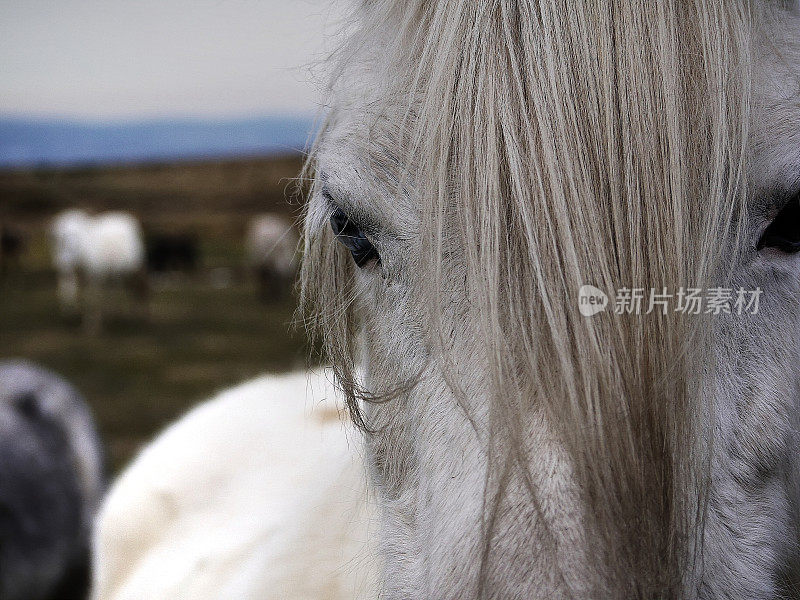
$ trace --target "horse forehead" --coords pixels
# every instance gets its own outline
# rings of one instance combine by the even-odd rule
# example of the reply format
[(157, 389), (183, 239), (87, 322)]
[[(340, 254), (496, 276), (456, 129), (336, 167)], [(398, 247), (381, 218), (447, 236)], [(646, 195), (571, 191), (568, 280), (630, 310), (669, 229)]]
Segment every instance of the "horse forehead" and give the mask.
[(418, 207), (415, 202), (417, 182), (415, 178), (416, 170), (409, 167), (404, 155), (397, 123), (388, 116), (393, 109), (388, 107), (385, 113), (377, 114), (374, 109), (361, 111), (350, 108), (339, 112), (334, 119), (320, 141), (318, 157), (318, 167), (325, 187), (335, 196), (346, 196), (371, 212), (383, 214), (386, 219), (395, 213), (401, 222), (416, 218)]
[(411, 120), (403, 117), (401, 107), (385, 100), (368, 100), (360, 102), (345, 98), (339, 102), (328, 128), (323, 137), (321, 150), (326, 159), (331, 159), (338, 153), (342, 154), (343, 159), (349, 160), (356, 155), (365, 166), (389, 172), (396, 170), (402, 155), (401, 129), (408, 130)]
[(754, 46), (753, 92), (754, 106), (751, 139), (754, 162), (752, 173), (754, 187), (759, 190), (792, 189), (800, 178), (800, 0), (793, 3), (793, 10), (776, 13), (768, 10), (776, 10), (775, 6), (767, 6), (764, 21), (757, 34)]
[[(418, 169), (407, 167), (400, 128), (411, 124), (413, 112), (407, 104), (401, 105), (381, 95), (386, 86), (379, 74), (368, 68), (356, 57), (353, 61), (357, 67), (356, 72), (361, 79), (358, 84), (346, 77), (347, 85), (341, 85), (335, 94), (334, 108), (335, 116), (323, 137), (318, 156), (323, 169), (337, 185), (344, 187), (359, 200), (368, 199), (376, 211), (397, 209), (398, 201), (402, 211), (412, 212), (415, 207), (411, 201), (415, 194), (397, 197), (391, 186), (402, 179), (408, 187), (415, 187), (414, 176)], [(785, 0), (781, 2), (763, 2), (759, 4), (759, 25), (754, 41), (754, 94), (755, 106), (751, 136), (754, 164), (752, 172), (756, 189), (794, 187), (800, 174), (800, 0)]]

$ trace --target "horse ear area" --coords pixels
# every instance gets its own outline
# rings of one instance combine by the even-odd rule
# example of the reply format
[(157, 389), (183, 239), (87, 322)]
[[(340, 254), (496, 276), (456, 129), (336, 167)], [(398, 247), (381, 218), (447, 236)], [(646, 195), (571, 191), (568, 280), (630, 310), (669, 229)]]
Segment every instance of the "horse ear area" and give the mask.
[(41, 415), (41, 413), (38, 400), (36, 396), (33, 392), (27, 392), (15, 398), (14, 406), (17, 411), (26, 418), (33, 419)]

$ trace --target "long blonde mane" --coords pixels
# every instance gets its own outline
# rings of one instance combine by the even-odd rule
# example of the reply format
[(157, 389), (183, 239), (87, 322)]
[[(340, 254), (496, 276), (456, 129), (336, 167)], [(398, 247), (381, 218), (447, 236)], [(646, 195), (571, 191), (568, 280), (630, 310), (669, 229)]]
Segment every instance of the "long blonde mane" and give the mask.
[[(714, 358), (706, 349), (705, 320), (671, 312), (637, 316), (606, 313), (587, 320), (577, 310), (577, 291), (585, 283), (610, 291), (623, 287), (665, 288), (699, 287), (724, 275), (717, 258), (731, 243), (742, 220), (750, 77), (751, 6), (743, 0), (667, 0), (659, 2), (620, 0), (468, 0), (391, 2), (375, 0), (361, 6), (357, 28), (339, 54), (332, 92), (336, 100), (320, 139), (358, 105), (358, 78), (380, 83), (379, 99), (363, 100), (363, 114), (394, 119), (393, 128), (379, 127), (363, 158), (376, 172), (391, 173), (405, 193), (412, 188), (421, 218), (420, 306), (429, 306), (431, 351), (455, 370), (460, 357), (449, 355), (444, 302), (454, 281), (448, 266), (457, 255), (470, 302), (468, 318), (473, 336), (484, 344), (492, 376), (491, 420), (492, 442), (486, 521), (490, 525), (506, 470), (524, 473), (528, 460), (521, 425), (532, 405), (543, 406), (571, 458), (586, 511), (590, 564), (598, 590), (624, 591), (625, 597), (680, 595), (683, 575), (697, 561), (710, 450), (703, 442), (712, 410), (704, 405), (701, 366)], [(303, 301), (359, 417), (353, 373), (358, 351), (358, 318), (351, 308), (356, 289), (351, 263), (316, 219), (309, 219), (304, 270)], [(486, 525), (487, 554), (491, 552), (491, 526)], [(530, 496), (539, 493), (528, 479)]]

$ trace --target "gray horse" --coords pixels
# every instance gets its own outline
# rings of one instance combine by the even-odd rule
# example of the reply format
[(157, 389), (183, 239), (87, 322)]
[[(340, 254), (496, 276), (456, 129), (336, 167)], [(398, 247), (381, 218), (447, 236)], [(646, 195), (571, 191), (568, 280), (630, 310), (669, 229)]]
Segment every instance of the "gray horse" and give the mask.
[[(367, 459), (380, 510), (385, 599), (700, 598), (704, 600), (800, 598), (800, 60), (800, 3), (796, 0), (402, 0), (363, 0), (348, 24), (349, 38), (334, 56), (327, 116), (312, 157), (314, 188), (306, 210), (303, 301), (349, 398), (353, 416), (367, 430)], [(688, 295), (704, 298), (705, 307), (686, 310)], [(639, 308), (627, 302), (648, 290)]]
[(90, 412), (78, 392), (57, 375), (24, 361), (0, 361), (0, 597), (4, 600), (82, 599), (86, 592), (88, 569), (89, 534), (91, 522), (104, 488), (103, 465), (101, 446)]

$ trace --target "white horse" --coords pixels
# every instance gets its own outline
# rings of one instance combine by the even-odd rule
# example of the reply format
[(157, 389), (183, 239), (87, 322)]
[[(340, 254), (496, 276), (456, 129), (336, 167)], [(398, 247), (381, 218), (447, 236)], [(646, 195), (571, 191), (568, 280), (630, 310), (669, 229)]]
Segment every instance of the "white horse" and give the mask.
[(0, 524), (0, 596), (5, 600), (51, 600), (82, 597), (87, 593), (88, 582), (90, 529), (104, 490), (105, 485), (102, 447), (91, 415), (81, 396), (66, 382), (51, 372), (26, 362), (18, 361), (0, 361)]
[(248, 265), (257, 278), (261, 298), (266, 301), (282, 297), (295, 279), (297, 267), (297, 251), (299, 239), (291, 222), (277, 214), (264, 214), (252, 219), (249, 224), (246, 239), (246, 250)]
[(123, 212), (110, 212), (92, 216), (81, 210), (71, 209), (63, 212), (54, 219), (51, 226), (52, 259), (58, 275), (57, 291), (63, 309), (75, 309), (80, 301), (81, 286), (84, 282), (83, 291), (84, 318), (88, 329), (95, 331), (100, 327), (102, 319), (102, 299), (103, 287), (111, 281), (122, 281), (135, 286), (135, 290), (140, 296), (145, 293), (144, 270), (145, 253), (141, 229), (137, 220), (130, 214)]
[[(307, 210), (303, 300), (333, 362), (358, 423), (365, 424), (371, 477), (380, 504), (383, 599), (677, 598), (746, 599), (800, 597), (800, 13), (797, 0), (607, 0), (388, 0), (358, 3), (351, 36), (337, 55), (328, 114), (312, 161), (316, 182)], [(577, 292), (588, 284), (607, 295), (594, 294), (600, 313), (583, 317)], [(703, 299), (702, 310), (686, 309), (689, 295)], [(352, 373), (359, 362), (366, 368), (362, 379)], [(737, 304), (738, 289), (750, 300)]]
[(69, 209), (62, 212), (54, 218), (50, 226), (50, 237), (52, 261), (57, 273), (57, 293), (62, 309), (72, 309), (78, 304), (79, 290), (79, 273), (82, 263), (83, 240), (90, 221), (90, 216), (85, 211), (78, 209)]
[(346, 600), (375, 598), (375, 551), (370, 537), (371, 512), (356, 431), (344, 429), (333, 388), (323, 373), (297, 373), (283, 376), (265, 376), (228, 391), (191, 411), (149, 444), (113, 485), (96, 524), (93, 599), (98, 600), (127, 600), (308, 599)]

